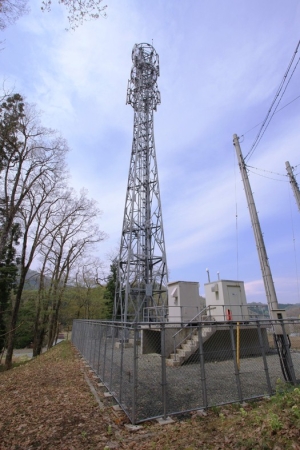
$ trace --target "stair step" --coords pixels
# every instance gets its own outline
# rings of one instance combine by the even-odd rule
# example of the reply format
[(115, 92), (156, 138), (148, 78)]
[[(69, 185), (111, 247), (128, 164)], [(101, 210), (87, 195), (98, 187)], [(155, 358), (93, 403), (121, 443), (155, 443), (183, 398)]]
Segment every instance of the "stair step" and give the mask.
[[(167, 360), (167, 365), (174, 367), (180, 366), (192, 355), (196, 352), (199, 347), (199, 338), (198, 329), (196, 329), (191, 331), (191, 332), (181, 344), (176, 348), (176, 352), (171, 354)], [(202, 337), (204, 342), (211, 337), (215, 330), (210, 325), (206, 327), (202, 328)]]
[(170, 359), (178, 361), (183, 362), (185, 358), (185, 355), (180, 355), (177, 353), (175, 354), (173, 353), (170, 355)]
[(195, 344), (183, 343), (185, 344), (181, 344), (181, 349), (186, 350), (191, 350), (195, 349), (196, 345)]
[(181, 366), (181, 362), (180, 361), (176, 361), (172, 359), (168, 358), (167, 360), (166, 358), (166, 365), (170, 367), (177, 367)]
[(192, 349), (188, 350), (182, 349), (177, 349), (177, 350), (176, 354), (181, 357), (185, 357), (184, 358), (188, 356), (186, 355), (189, 355), (194, 352), (193, 351)]

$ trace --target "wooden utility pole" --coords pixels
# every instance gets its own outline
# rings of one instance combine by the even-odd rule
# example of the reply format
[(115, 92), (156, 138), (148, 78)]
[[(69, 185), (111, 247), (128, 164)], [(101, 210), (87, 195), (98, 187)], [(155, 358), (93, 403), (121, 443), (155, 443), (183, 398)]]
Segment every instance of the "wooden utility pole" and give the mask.
[(242, 177), (252, 224), (262, 273), (265, 290), (268, 303), (270, 315), (271, 318), (277, 318), (272, 312), (279, 309), (277, 297), (273, 280), (262, 233), (256, 208), (244, 160), (241, 150), (238, 136), (234, 133), (233, 141), (236, 151), (240, 170)]
[(293, 166), (292, 168), (287, 160), (286, 162), (286, 168), (290, 182), (296, 201), (298, 207), (300, 212), (300, 194), (299, 187), (297, 183), (296, 179), (293, 172)]

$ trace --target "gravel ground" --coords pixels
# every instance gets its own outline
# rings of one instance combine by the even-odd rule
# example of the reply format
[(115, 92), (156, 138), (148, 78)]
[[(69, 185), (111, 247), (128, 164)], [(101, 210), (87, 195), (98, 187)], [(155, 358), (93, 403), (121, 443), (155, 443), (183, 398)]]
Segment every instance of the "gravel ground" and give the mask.
[[(178, 367), (165, 367), (165, 383), (162, 382), (163, 378), (162, 359), (159, 354), (141, 354), (140, 346), (137, 348), (136, 361), (136, 369), (137, 377), (134, 381), (134, 348), (117, 349), (109, 339), (106, 344), (101, 346), (99, 352), (99, 341), (92, 339), (86, 347), (90, 350), (87, 359), (92, 367), (113, 394), (128, 416), (138, 422), (154, 417), (199, 409), (205, 407), (246, 400), (271, 394), (270, 393), (262, 357), (249, 357), (241, 359), (239, 373), (240, 395), (233, 360), (213, 361), (205, 363), (205, 374), (201, 372), (201, 367), (198, 361)], [(267, 358), (268, 373), (272, 390), (275, 390), (277, 380), (283, 378), (278, 355), (273, 353), (268, 353)], [(293, 351), (292, 356), (297, 378), (300, 378), (300, 352)], [(207, 404), (205, 404), (203, 393), (203, 384), (206, 388)]]

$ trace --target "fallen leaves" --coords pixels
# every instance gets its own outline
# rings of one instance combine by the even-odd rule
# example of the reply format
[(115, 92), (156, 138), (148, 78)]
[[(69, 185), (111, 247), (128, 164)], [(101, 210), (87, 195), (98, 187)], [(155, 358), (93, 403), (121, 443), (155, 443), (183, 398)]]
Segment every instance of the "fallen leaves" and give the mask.
[[(0, 450), (29, 450), (34, 449), (55, 450), (123, 449), (152, 450), (241, 449), (289, 449), (300, 450), (300, 426), (300, 392), (278, 404), (274, 400), (240, 406), (234, 405), (207, 411), (201, 415), (194, 412), (173, 424), (161, 426), (154, 421), (145, 423), (140, 430), (132, 433), (123, 426), (128, 421), (123, 413), (114, 411), (111, 406), (112, 398), (104, 398), (104, 387), (100, 388), (90, 372), (79, 359), (76, 352), (69, 343), (64, 342), (34, 360), (13, 370), (0, 374)], [(101, 410), (92, 395), (84, 377), (84, 371), (98, 391), (105, 408)]]

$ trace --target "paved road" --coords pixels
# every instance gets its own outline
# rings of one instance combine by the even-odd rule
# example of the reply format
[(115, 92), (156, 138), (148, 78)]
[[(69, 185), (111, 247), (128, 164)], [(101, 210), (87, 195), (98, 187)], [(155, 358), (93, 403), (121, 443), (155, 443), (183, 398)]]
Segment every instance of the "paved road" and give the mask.
[[(21, 357), (28, 359), (26, 358), (31, 359), (32, 357), (32, 349), (26, 348), (24, 349), (14, 349), (13, 353), (13, 357), (14, 359), (19, 358), (23, 358)], [(63, 341), (65, 339), (58, 339), (57, 342), (57, 344)], [(42, 354), (43, 353), (47, 351), (47, 348), (43, 348), (42, 350)], [(4, 356), (5, 358), (5, 354), (4, 352)]]

